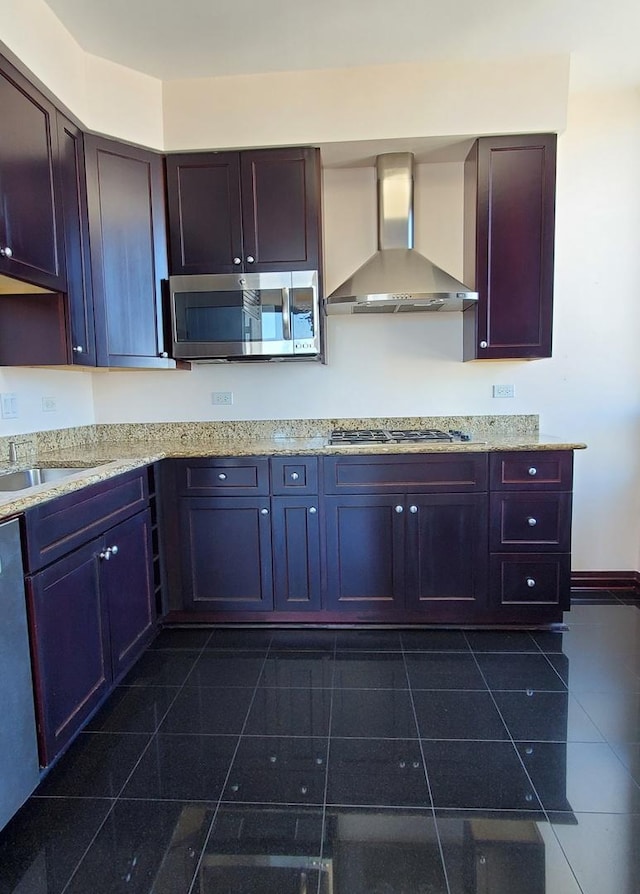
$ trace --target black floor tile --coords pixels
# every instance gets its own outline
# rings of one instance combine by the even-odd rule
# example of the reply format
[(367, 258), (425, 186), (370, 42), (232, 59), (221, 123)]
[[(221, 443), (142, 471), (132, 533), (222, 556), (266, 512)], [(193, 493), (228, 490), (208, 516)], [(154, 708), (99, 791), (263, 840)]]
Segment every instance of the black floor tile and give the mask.
[(567, 692), (519, 691), (512, 692), (496, 691), (494, 697), (512, 738), (517, 741), (549, 741), (553, 742), (578, 741), (596, 742), (604, 740), (602, 735), (573, 696)]
[(238, 740), (236, 736), (172, 735), (156, 734), (122, 793), (125, 798), (162, 799), (215, 802), (219, 798)]
[(328, 811), (326, 852), (333, 855), (334, 889), (336, 893), (364, 894), (447, 894), (447, 887), (435, 824), (431, 810), (413, 809), (337, 808)]
[(157, 636), (149, 646), (150, 650), (199, 650), (205, 646), (211, 636), (211, 630), (202, 628), (166, 628), (161, 630)]
[(473, 656), (469, 653), (465, 654), (429, 653), (413, 653), (405, 656), (411, 688), (416, 689), (469, 690), (486, 690), (487, 686)]
[(311, 736), (328, 736), (331, 704), (331, 690), (327, 688), (305, 688), (260, 687), (256, 691), (251, 707), (244, 732), (248, 735)]
[(291, 630), (279, 630), (273, 631), (270, 645), (271, 651), (301, 651), (308, 650), (316, 652), (324, 651), (333, 654), (335, 648), (336, 632), (331, 630), (293, 629)]
[(179, 687), (138, 687), (120, 686), (113, 692), (102, 709), (95, 715), (86, 727), (88, 731), (154, 733), (159, 725), (179, 691)]
[(267, 629), (251, 629), (247, 630), (237, 629), (217, 629), (212, 631), (206, 646), (207, 649), (224, 650), (242, 650), (266, 652), (269, 647), (272, 637), (272, 631)]
[(320, 687), (331, 687), (332, 683), (334, 662), (333, 653), (326, 652), (296, 651), (292, 650), (279, 653), (271, 652), (265, 662), (259, 681), (261, 687), (309, 688)]
[(413, 696), (420, 737), (426, 739), (504, 740), (508, 738), (507, 731), (489, 693), (474, 691), (425, 691), (414, 691)]
[(56, 765), (52, 768), (37, 790), (35, 795), (50, 796), (94, 797), (116, 798), (152, 737), (143, 734), (82, 732)]
[(461, 741), (422, 741), (428, 778), (435, 808), (472, 808), (489, 810), (540, 811), (540, 803), (526, 775), (513, 745), (505, 742)]
[(565, 632), (543, 631), (534, 631), (531, 635), (533, 639), (542, 652), (549, 653), (563, 653), (565, 644), (568, 639), (568, 634)]
[(122, 685), (133, 686), (181, 686), (191, 671), (200, 653), (199, 651), (177, 650), (157, 650), (155, 651), (147, 651), (138, 661), (122, 681)]
[(566, 744), (544, 743), (519, 743), (518, 751), (546, 810), (556, 811), (640, 813), (640, 789), (610, 746), (605, 743), (570, 743)]
[(185, 687), (179, 694), (159, 729), (163, 733), (232, 734), (239, 734), (243, 728), (254, 692), (253, 688), (241, 688)]
[(32, 798), (0, 833), (0, 892), (21, 894), (61, 894), (84, 853), (114, 803), (108, 800), (53, 798)]
[[(562, 691), (566, 689), (566, 685), (554, 668), (550, 664), (545, 655), (524, 653), (516, 654), (509, 653), (501, 654), (478, 653), (476, 658), (490, 689), (494, 690), (551, 691)], [(548, 656), (552, 658), (559, 656)]]
[(361, 650), (369, 652), (401, 652), (400, 631), (388, 630), (347, 630), (337, 631), (336, 642), (336, 652), (351, 652)]
[(334, 691), (332, 712), (331, 735), (342, 737), (399, 738), (401, 739), (417, 738), (418, 733), (409, 691), (392, 689), (374, 690), (343, 689)]
[(431, 807), (419, 741), (413, 740), (331, 739), (330, 750), (327, 801), (328, 805), (375, 805), (385, 807)]
[(335, 671), (333, 681), (334, 687), (357, 688), (387, 688), (404, 689), (408, 688), (408, 680), (402, 653), (398, 652), (384, 652), (380, 653), (364, 652), (338, 652), (334, 663)]
[(189, 804), (175, 802), (119, 800), (81, 863), (65, 894), (147, 894), (152, 891), (164, 894), (183, 894), (189, 890), (213, 817), (215, 805)]
[(295, 737), (243, 737), (240, 742), (223, 794), (223, 799), (230, 802), (273, 803), (315, 805), (321, 806), (324, 802), (327, 750), (327, 738)]
[(476, 652), (538, 652), (538, 647), (529, 633), (521, 631), (467, 631), (466, 637), (471, 649)]
[(522, 815), (511, 816), (505, 812), (484, 811), (479, 812), (450, 810), (443, 816), (442, 811), (436, 810), (436, 820), (444, 857), (450, 894), (468, 894), (481, 891), (489, 894), (582, 894), (579, 887), (549, 823), (543, 818), (526, 818)]
[(402, 630), (401, 635), (402, 648), (407, 652), (418, 651), (442, 651), (469, 652), (469, 646), (465, 635), (462, 631), (450, 630)]
[(236, 652), (232, 651), (214, 651), (205, 651), (195, 663), (192, 671), (186, 681), (188, 687), (199, 686), (225, 688), (242, 687), (252, 687), (256, 685), (264, 663), (264, 657), (251, 651)]
[(323, 814), (321, 809), (299, 807), (255, 805), (224, 805), (218, 811), (198, 875), (197, 890), (205, 892), (249, 892), (263, 894), (294, 892), (298, 894), (306, 887), (308, 894), (317, 894), (319, 880), (323, 885), (321, 894), (330, 894), (328, 880), (332, 862), (320, 863), (323, 839)]

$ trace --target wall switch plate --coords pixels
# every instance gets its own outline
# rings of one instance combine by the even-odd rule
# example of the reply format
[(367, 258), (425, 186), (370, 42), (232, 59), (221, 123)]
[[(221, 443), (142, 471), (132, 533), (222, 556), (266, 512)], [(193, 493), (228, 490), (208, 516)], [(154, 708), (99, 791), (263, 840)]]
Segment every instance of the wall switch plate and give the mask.
[(233, 392), (227, 391), (222, 391), (218, 392), (212, 392), (212, 404), (219, 406), (229, 406), (233, 404)]
[(2, 393), (0, 396), (0, 412), (3, 419), (13, 419), (18, 418), (18, 399), (16, 393)]
[(57, 402), (55, 397), (51, 396), (42, 396), (42, 412), (55, 412), (57, 409)]
[(493, 384), (493, 398), (513, 398), (515, 395), (515, 386), (512, 384)]

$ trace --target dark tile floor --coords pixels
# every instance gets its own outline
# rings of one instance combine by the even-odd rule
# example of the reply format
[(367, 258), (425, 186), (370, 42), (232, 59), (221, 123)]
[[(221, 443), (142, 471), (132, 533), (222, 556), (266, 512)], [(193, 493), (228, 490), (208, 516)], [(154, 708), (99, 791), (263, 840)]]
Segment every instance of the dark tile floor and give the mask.
[(637, 894), (640, 890), (640, 612), (617, 595), (604, 593), (598, 604), (574, 604), (565, 633), (426, 631), (164, 631), (0, 837), (0, 893), (9, 894), (334, 894)]

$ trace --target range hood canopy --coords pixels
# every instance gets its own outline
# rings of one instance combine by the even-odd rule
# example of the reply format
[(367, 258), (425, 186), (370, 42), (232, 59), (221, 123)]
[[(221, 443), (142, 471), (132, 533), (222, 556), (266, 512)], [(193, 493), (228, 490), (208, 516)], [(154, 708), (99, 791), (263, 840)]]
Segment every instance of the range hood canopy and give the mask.
[(431, 311), (461, 311), (477, 302), (478, 294), (433, 263), (413, 248), (413, 177), (414, 157), (412, 153), (387, 153), (376, 158), (378, 200), (378, 251), (326, 298), (326, 314), (349, 313), (385, 313)]

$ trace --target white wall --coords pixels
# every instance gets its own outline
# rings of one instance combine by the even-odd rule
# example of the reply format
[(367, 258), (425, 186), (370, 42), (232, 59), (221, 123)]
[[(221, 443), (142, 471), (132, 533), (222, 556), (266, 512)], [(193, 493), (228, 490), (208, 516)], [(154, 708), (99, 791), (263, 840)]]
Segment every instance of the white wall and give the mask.
[[(73, 371), (37, 368), (31, 369), (0, 367), (0, 394), (16, 394), (18, 406), (18, 417), (14, 419), (0, 419), (0, 437), (43, 430), (56, 429), (93, 424), (95, 420), (92, 382), (93, 374)], [(56, 408), (55, 412), (44, 411), (42, 401), (45, 397), (55, 399)]]

